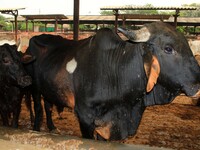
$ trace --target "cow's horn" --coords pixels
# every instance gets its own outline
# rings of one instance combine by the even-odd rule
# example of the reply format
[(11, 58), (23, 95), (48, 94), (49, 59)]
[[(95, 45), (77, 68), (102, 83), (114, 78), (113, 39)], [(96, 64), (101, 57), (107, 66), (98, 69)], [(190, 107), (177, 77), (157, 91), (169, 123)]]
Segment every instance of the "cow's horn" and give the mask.
[(150, 33), (147, 27), (144, 27), (138, 30), (131, 30), (123, 28), (120, 28), (119, 26), (118, 31), (119, 31), (123, 34), (130, 40), (134, 42), (145, 42), (149, 40), (151, 34)]

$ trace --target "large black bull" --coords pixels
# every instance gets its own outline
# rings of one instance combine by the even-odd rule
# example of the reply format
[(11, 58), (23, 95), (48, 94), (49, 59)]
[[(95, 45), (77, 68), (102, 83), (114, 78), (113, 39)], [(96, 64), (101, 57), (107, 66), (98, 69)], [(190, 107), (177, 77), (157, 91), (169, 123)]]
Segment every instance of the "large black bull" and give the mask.
[[(87, 39), (76, 42), (60, 39), (59, 44), (55, 44), (59, 38), (55, 36), (52, 41), (52, 36), (48, 35), (43, 35), (33, 38), (30, 42), (27, 52), (33, 54), (37, 57), (33, 69), (34, 75), (33, 77), (36, 89), (34, 94), (38, 91), (44, 96), (49, 103), (53, 103), (62, 106), (71, 106), (68, 104), (74, 104), (75, 97), (75, 112), (77, 115), (83, 137), (90, 138), (113, 140), (123, 139), (130, 135), (135, 134), (146, 106), (169, 103), (179, 94), (183, 92), (187, 95), (195, 98), (199, 98), (200, 76), (200, 69), (194, 57), (184, 36), (176, 31), (173, 27), (161, 22), (157, 22), (145, 25), (141, 30), (133, 31), (118, 29), (134, 42), (124, 41), (116, 34), (112, 30), (105, 28), (100, 30), (93, 36)], [(35, 100), (35, 111), (39, 115), (41, 111), (40, 100)], [(39, 96), (33, 96), (39, 99)]]
[(9, 120), (10, 115), (14, 116), (13, 117), (12, 122), (12, 127), (18, 127), (18, 121), (21, 108), (21, 103), (23, 92), (23, 88), (30, 85), (32, 81), (30, 76), (27, 75), (24, 69), (22, 62), (28, 62), (31, 57), (27, 58), (29, 57), (24, 56), (25, 59), (20, 59), (20, 55), (17, 51), (17, 47), (14, 43), (14, 45), (9, 45), (8, 43), (0, 45), (0, 112), (3, 124), (3, 125), (8, 126), (10, 125)]

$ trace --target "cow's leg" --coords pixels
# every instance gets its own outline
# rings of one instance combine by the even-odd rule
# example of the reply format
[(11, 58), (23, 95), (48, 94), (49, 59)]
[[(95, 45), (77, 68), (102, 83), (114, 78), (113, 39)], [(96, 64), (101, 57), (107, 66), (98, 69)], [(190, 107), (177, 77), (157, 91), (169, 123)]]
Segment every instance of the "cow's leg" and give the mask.
[(29, 89), (25, 91), (25, 102), (26, 106), (28, 109), (30, 113), (30, 116), (31, 124), (35, 123), (34, 122), (34, 116), (32, 108), (32, 102), (30, 89)]
[(92, 112), (88, 110), (90, 109), (83, 106), (82, 108), (85, 109), (81, 111), (80, 108), (77, 112), (76, 110), (76, 113), (79, 120), (80, 129), (82, 134), (82, 137), (85, 138), (90, 139), (94, 139), (94, 118), (93, 113), (88, 113), (90, 112)]
[(41, 103), (41, 94), (37, 94), (40, 92), (33, 92), (32, 97), (33, 95), (34, 107), (35, 115), (35, 119), (34, 123), (33, 130), (38, 131), (40, 131), (40, 127), (42, 122), (43, 116), (43, 111)]
[(79, 120), (79, 123), (82, 135), (83, 138), (92, 139), (94, 138), (94, 133), (93, 135), (94, 130), (94, 126), (90, 124), (94, 124), (92, 122), (88, 122), (82, 121)]
[(8, 113), (6, 112), (2, 112), (1, 110), (1, 116), (3, 124), (3, 126), (9, 126)]
[(56, 129), (56, 128), (53, 123), (52, 116), (52, 114), (53, 104), (51, 104), (47, 101), (46, 101), (44, 97), (44, 103), (46, 115), (47, 126), (50, 132), (51, 131)]
[(18, 102), (13, 110), (13, 114), (12, 125), (13, 128), (18, 128), (18, 122), (21, 109), (21, 107), (22, 97), (17, 97), (19, 98), (15, 101)]

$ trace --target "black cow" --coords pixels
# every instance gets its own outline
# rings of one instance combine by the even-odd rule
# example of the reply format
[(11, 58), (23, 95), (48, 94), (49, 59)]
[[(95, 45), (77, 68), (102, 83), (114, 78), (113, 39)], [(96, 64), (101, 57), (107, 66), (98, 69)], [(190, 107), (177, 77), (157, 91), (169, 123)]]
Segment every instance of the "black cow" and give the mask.
[(199, 66), (194, 58), (187, 42), (183, 35), (179, 33), (172, 27), (161, 22), (145, 25), (145, 27), (137, 31), (127, 31), (120, 29), (128, 38), (136, 43), (124, 42), (118, 36), (111, 31), (107, 29), (100, 30), (93, 38), (91, 44), (77, 52), (75, 59), (77, 62), (77, 68), (73, 74), (76, 105), (75, 106), (75, 110), (79, 119), (81, 130), (85, 138), (92, 138), (94, 134), (99, 139), (99, 135), (105, 139), (114, 140), (123, 139), (130, 135), (135, 134), (146, 106), (158, 104), (165, 104), (171, 102), (176, 96), (182, 92), (186, 93), (186, 95), (198, 97), (196, 94), (199, 90), (200, 72)]
[(17, 46), (15, 45), (9, 45), (8, 43), (0, 45), (0, 112), (2, 120), (4, 126), (8, 126), (10, 125), (9, 120), (11, 113), (13, 117), (12, 122), (12, 127), (18, 127), (18, 121), (21, 108), (22, 93), (23, 89), (21, 88), (23, 88), (30, 85), (32, 81), (30, 76), (27, 75), (25, 71), (21, 59), (24, 62), (32, 58), (30, 57), (23, 56), (22, 59), (20, 58), (20, 54), (17, 51)]
[[(189, 96), (199, 98), (200, 76), (200, 69), (193, 55), (185, 38), (172, 27), (167, 24), (160, 22), (145, 25), (141, 30), (133, 31), (123, 29), (118, 29), (122, 32), (134, 42), (124, 41), (115, 33), (111, 30), (106, 28), (100, 30), (92, 37), (77, 42), (65, 40), (56, 36), (44, 35), (33, 37), (29, 44), (28, 52), (36, 56), (38, 60), (35, 63), (33, 69), (35, 74), (34, 75), (35, 94), (39, 91), (49, 103), (53, 103), (60, 106), (74, 106), (74, 97), (75, 99), (75, 112), (79, 120), (81, 130), (83, 138), (93, 138), (111, 140), (123, 139), (130, 135), (135, 134), (140, 122), (143, 113), (146, 107), (152, 105), (170, 103), (176, 96), (182, 92)], [(41, 109), (39, 100), (35, 100), (35, 112), (40, 114)], [(56, 41), (60, 41), (58, 45)]]
[[(26, 54), (30, 54), (36, 56), (36, 60), (32, 63), (31, 63), (26, 66), (26, 70), (32, 78), (33, 82), (31, 88), (31, 92), (33, 99), (34, 103), (35, 115), (35, 121), (33, 129), (39, 132), (42, 118), (42, 113), (41, 96), (43, 96), (46, 115), (47, 121), (47, 125), (50, 131), (55, 130), (56, 128), (53, 123), (51, 114), (53, 105), (54, 103), (57, 107), (58, 113), (62, 111), (63, 107), (67, 107), (74, 108), (74, 95), (73, 97), (71, 82), (69, 78), (69, 74), (66, 70), (66, 63), (70, 60), (72, 56), (74, 56), (75, 51), (71, 51), (70, 47), (74, 46), (76, 42), (75, 41), (67, 40), (60, 36), (41, 34), (43, 35), (35, 36), (30, 39), (29, 46), (26, 51)], [(65, 46), (67, 48), (65, 51)]]

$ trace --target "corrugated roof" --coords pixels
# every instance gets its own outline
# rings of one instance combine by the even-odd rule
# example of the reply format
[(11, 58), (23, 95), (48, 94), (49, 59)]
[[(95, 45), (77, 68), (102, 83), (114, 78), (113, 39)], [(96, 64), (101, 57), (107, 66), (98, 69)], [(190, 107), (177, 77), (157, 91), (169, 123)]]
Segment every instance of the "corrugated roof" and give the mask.
[[(115, 20), (115, 16), (113, 15), (80, 15), (79, 18), (79, 20)], [(73, 20), (73, 16), (68, 16), (68, 20)]]
[(43, 14), (39, 15), (20, 15), (23, 17), (29, 20), (40, 19), (68, 19), (68, 17), (62, 14)]
[(126, 6), (108, 6), (102, 7), (99, 9), (104, 10), (195, 10), (198, 8), (194, 7), (150, 7), (138, 6), (134, 6), (128, 5)]
[(170, 15), (151, 15), (137, 14), (119, 14), (118, 17), (120, 19), (155, 19), (164, 20), (169, 19)]
[[(110, 24), (115, 22), (115, 16), (113, 15), (86, 15), (84, 16), (80, 16), (79, 21), (84, 24), (99, 23), (106, 23)], [(181, 25), (191, 25), (200, 26), (200, 17), (178, 17), (177, 20), (178, 24)], [(158, 18), (157, 20), (155, 19), (126, 19), (126, 22), (130, 22), (138, 24), (151, 22), (154, 21), (158, 21)], [(72, 24), (73, 22), (73, 16), (68, 16), (67, 15), (68, 19), (63, 19), (58, 23), (68, 24)], [(53, 20), (49, 19), (44, 20), (38, 19), (39, 20), (38, 21), (49, 23), (55, 23), (55, 19)], [(167, 20), (164, 21), (166, 22), (173, 23), (174, 21), (174, 17), (172, 16)], [(25, 21), (25, 18), (18, 16), (18, 21)], [(10, 21), (14, 21), (13, 18), (11, 19), (7, 19)], [(120, 18), (118, 21), (122, 21)], [(38, 20), (35, 20), (33, 21), (37, 21)]]
[(7, 12), (21, 10), (26, 8), (0, 8), (0, 12)]

